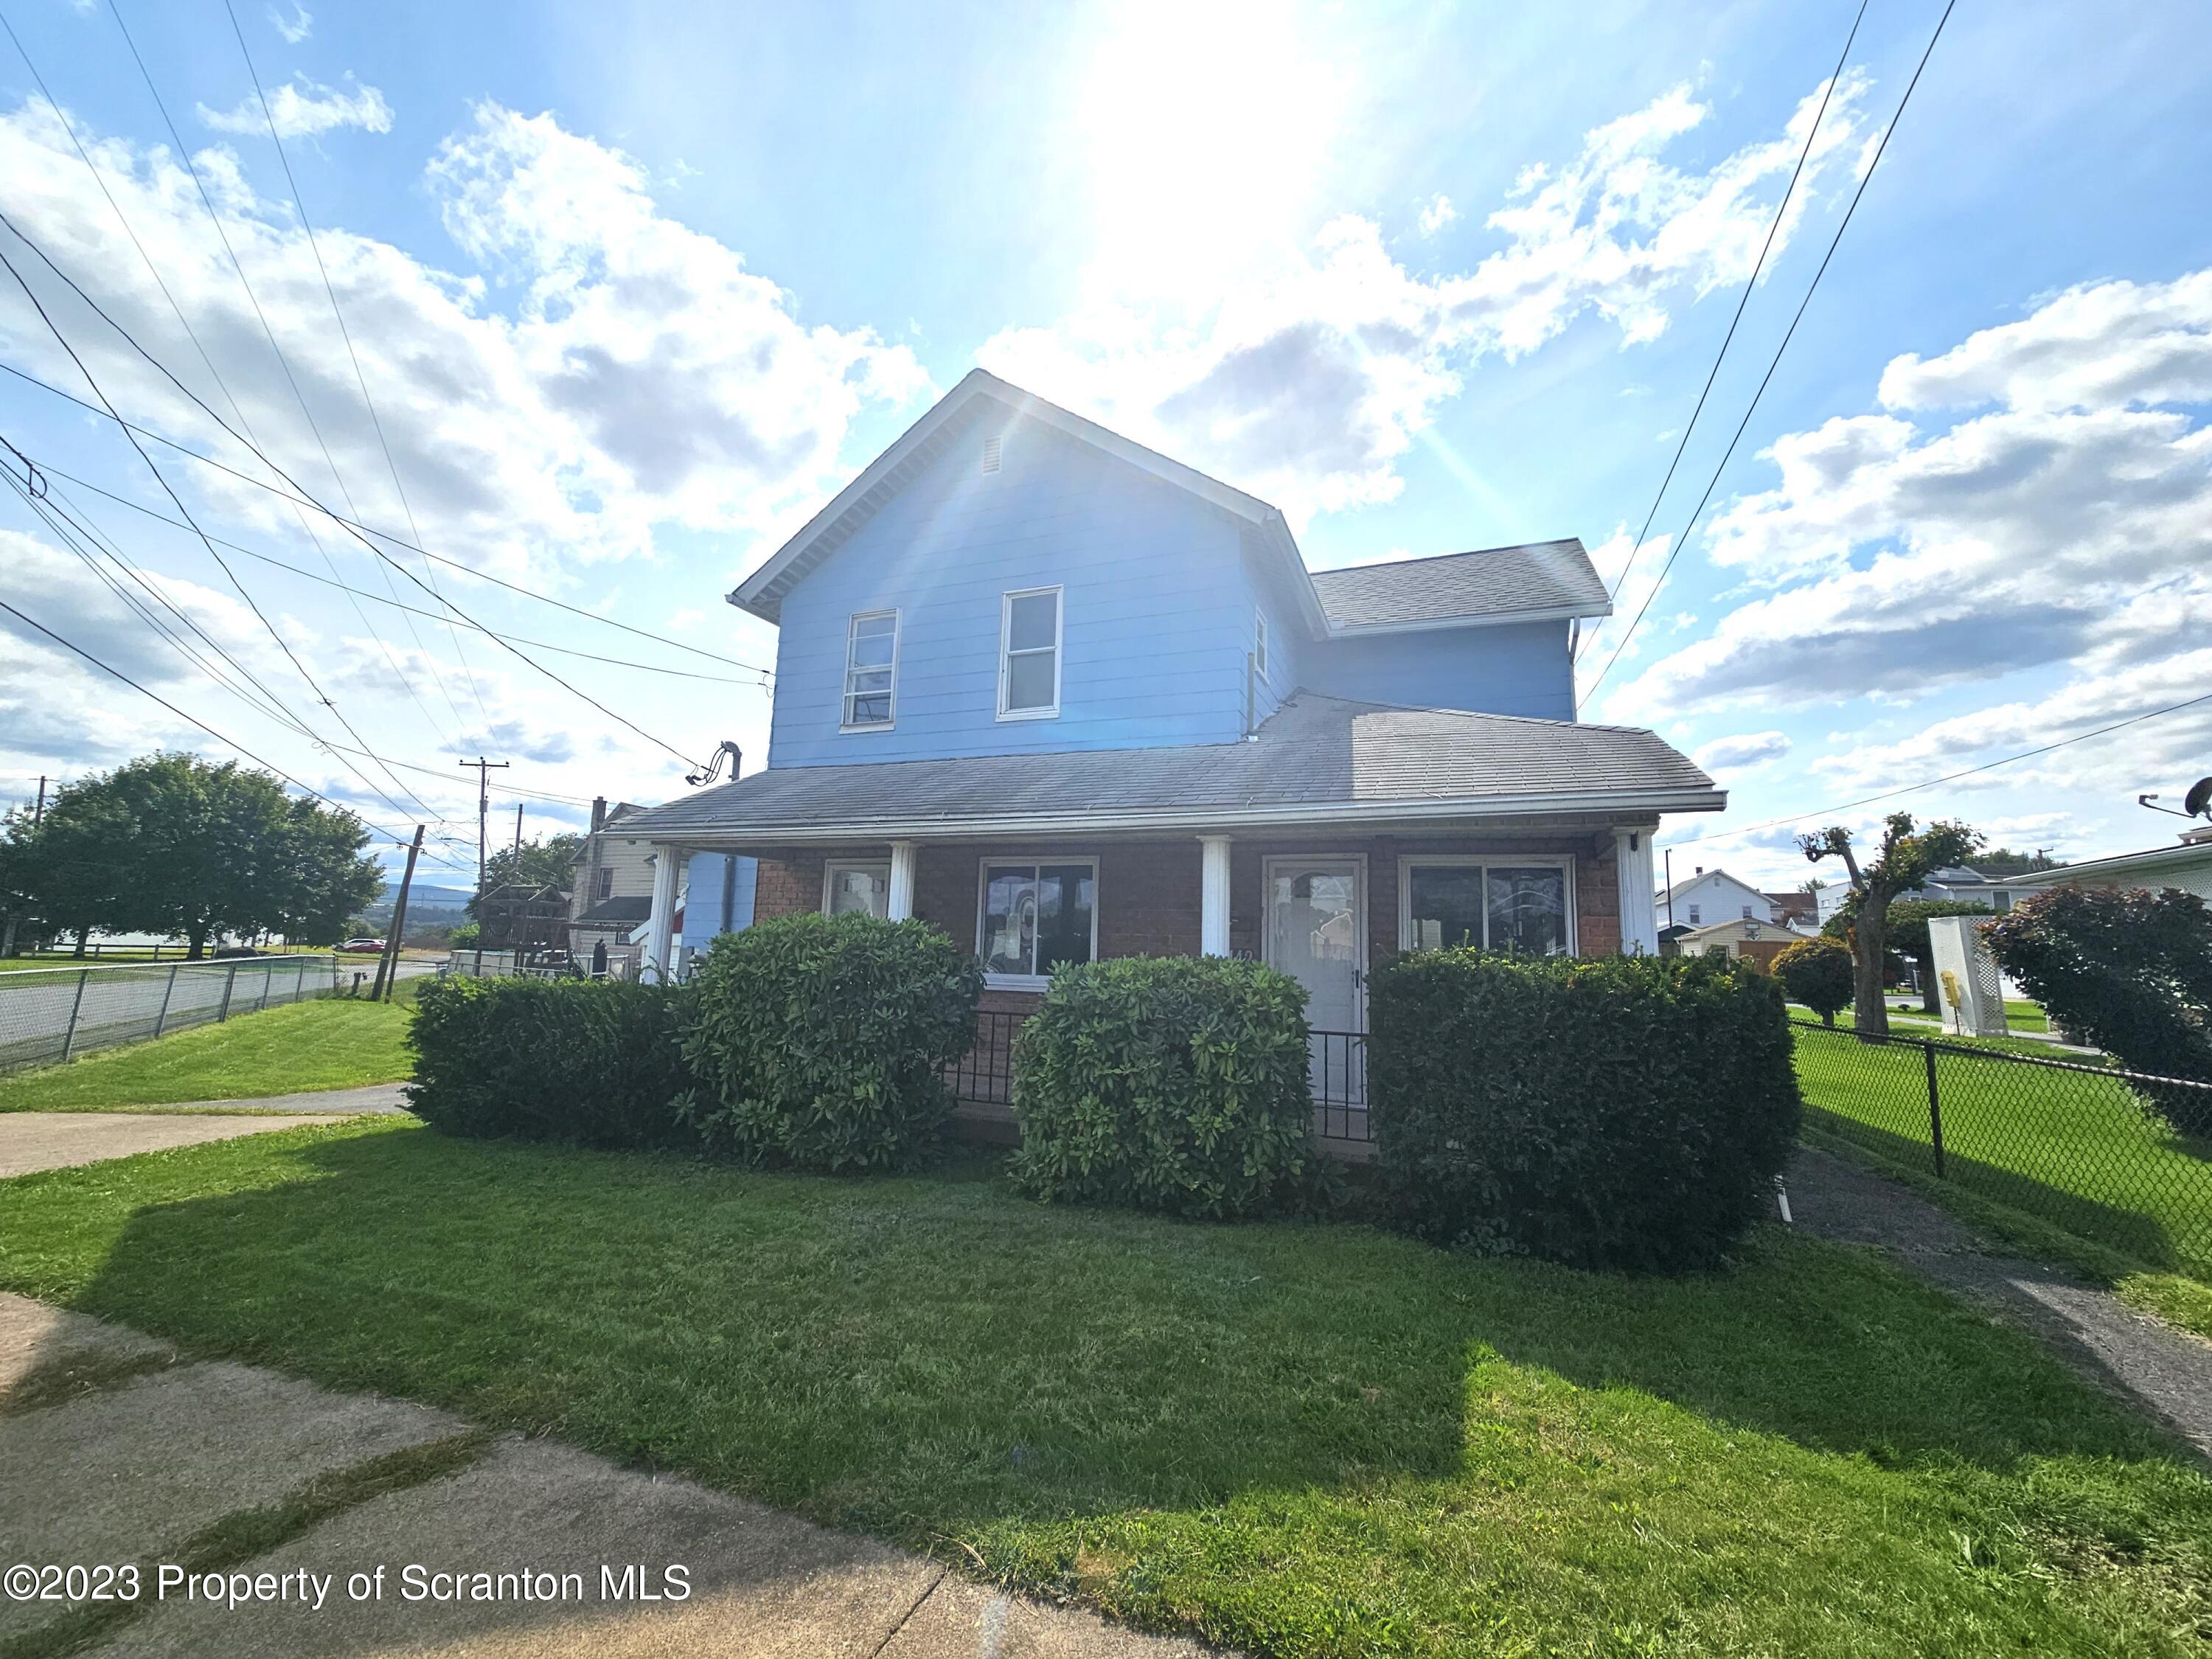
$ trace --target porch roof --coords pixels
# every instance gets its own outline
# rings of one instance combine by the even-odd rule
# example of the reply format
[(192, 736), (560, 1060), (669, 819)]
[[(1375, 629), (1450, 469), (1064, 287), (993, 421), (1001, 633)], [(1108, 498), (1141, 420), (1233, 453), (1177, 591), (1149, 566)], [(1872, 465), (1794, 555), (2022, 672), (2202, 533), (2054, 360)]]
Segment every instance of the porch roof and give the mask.
[(1244, 743), (1052, 752), (769, 769), (643, 812), (624, 826), (633, 836), (700, 847), (758, 841), (827, 842), (915, 836), (1127, 829), (1206, 829), (1346, 820), (1382, 822), (1587, 812), (1637, 815), (1723, 809), (1727, 797), (1698, 766), (1647, 730), (1352, 702), (1300, 690)]

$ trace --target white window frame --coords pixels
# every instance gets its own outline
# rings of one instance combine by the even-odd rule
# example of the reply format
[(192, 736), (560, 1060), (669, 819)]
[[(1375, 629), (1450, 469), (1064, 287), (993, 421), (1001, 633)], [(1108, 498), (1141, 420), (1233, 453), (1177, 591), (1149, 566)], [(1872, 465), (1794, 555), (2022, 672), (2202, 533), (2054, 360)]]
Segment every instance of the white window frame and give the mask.
[[(891, 607), (853, 613), (848, 616), (846, 662), (841, 687), (840, 732), (856, 733), (890, 731), (896, 726), (899, 658), (902, 635), (902, 616), (900, 608)], [(855, 693), (851, 690), (855, 672), (878, 672), (874, 670), (856, 671), (852, 657), (856, 628), (859, 623), (887, 617), (891, 620), (891, 654), (888, 667), (890, 678), (888, 697), (889, 717), (883, 721), (854, 723), (850, 717)]]
[(1696, 903), (1691, 903), (1686, 906), (1689, 925), (1694, 927), (1702, 925), (1699, 919), (1701, 906)]
[(1269, 633), (1267, 619), (1264, 611), (1255, 611), (1254, 663), (1257, 680), (1263, 685), (1267, 683), (1269, 676)]
[[(1099, 857), (1095, 854), (1018, 852), (983, 856), (977, 862), (975, 939), (977, 957), (987, 959), (984, 947), (988, 902), (988, 871), (992, 866), (1089, 866), (1093, 886), (1090, 944), (1091, 961), (1098, 961), (1098, 932), (1103, 897)], [(986, 971), (984, 977), (987, 988), (1044, 992), (1049, 987), (1049, 975), (1010, 975)]]
[[(998, 678), (997, 720), (1003, 721), (1058, 718), (1060, 709), (1064, 647), (1065, 599), (1063, 584), (1006, 591), (1002, 595)], [(1013, 601), (1050, 594), (1054, 599), (1053, 700), (1049, 707), (1015, 709), (1008, 708), (1011, 673), (1011, 621)], [(1042, 647), (1034, 647), (1023, 654), (1030, 654)]]
[(1488, 868), (1557, 868), (1562, 871), (1565, 912), (1566, 954), (1573, 957), (1580, 955), (1575, 860), (1571, 854), (1402, 854), (1399, 860), (1399, 936), (1401, 951), (1411, 951), (1419, 948), (1414, 939), (1412, 899), (1413, 872), (1419, 867), (1437, 866), (1484, 871), (1484, 935), (1480, 946), (1488, 949), (1486, 874)]
[(841, 872), (857, 872), (880, 876), (884, 883), (888, 908), (890, 861), (887, 859), (834, 859), (824, 863), (821, 909), (825, 915), (832, 914), (831, 904), (837, 877)]

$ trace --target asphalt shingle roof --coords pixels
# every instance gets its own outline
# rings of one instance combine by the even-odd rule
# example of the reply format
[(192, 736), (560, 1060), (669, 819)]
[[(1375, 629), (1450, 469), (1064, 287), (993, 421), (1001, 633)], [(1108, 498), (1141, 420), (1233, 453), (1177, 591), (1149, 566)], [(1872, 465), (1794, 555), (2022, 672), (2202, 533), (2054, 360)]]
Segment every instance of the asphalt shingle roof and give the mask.
[(1491, 617), (1525, 611), (1571, 611), (1583, 615), (1604, 614), (1609, 608), (1609, 595), (1578, 538), (1572, 538), (1311, 573), (1311, 579), (1332, 627), (1370, 627), (1465, 617)]
[(804, 836), (807, 830), (1005, 819), (1011, 828), (1036, 818), (1146, 814), (1222, 816), (1250, 808), (1466, 802), (1477, 816), (1484, 800), (1539, 804), (1547, 798), (1712, 795), (1711, 806), (1722, 802), (1709, 776), (1648, 730), (1351, 702), (1300, 690), (1246, 743), (1008, 755), (769, 769), (643, 812), (624, 827), (631, 835), (681, 839), (716, 833)]

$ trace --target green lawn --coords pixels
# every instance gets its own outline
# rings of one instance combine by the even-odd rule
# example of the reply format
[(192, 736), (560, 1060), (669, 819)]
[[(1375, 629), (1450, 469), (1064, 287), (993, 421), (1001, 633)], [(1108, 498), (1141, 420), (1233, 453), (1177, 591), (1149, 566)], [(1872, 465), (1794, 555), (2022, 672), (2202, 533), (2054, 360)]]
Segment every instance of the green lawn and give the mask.
[(327, 997), (192, 1028), (160, 1039), (97, 1051), (68, 1063), (0, 1076), (0, 1112), (40, 1109), (89, 1109), (327, 1091), (403, 1079), (411, 1074), (412, 1058), (402, 1043), (411, 1005)]
[(19, 1179), (0, 1188), (0, 1284), (218, 1352), (453, 1407), (486, 1423), (544, 1433), (919, 1548), (1007, 1583), (1269, 1655), (2165, 1654), (2197, 1652), (2212, 1613), (2212, 1480), (2141, 1420), (2074, 1379), (2033, 1345), (1861, 1253), (1764, 1227), (1729, 1272), (1681, 1279), (1632, 1279), (1449, 1255), (1358, 1226), (1186, 1224), (1016, 1200), (986, 1163), (915, 1178), (841, 1181), (753, 1173), (692, 1161), (458, 1140), (383, 1122), (288, 1133)]
[[(2131, 1297), (2212, 1337), (2212, 1142), (2180, 1136), (2145, 1110), (2119, 1081), (2082, 1073), (1985, 1061), (1961, 1054), (1938, 1053), (1937, 1082), (1947, 1155), (1947, 1182), (1926, 1188), (1939, 1199), (1957, 1189), (2041, 1221), (2094, 1247), (2077, 1265), (2094, 1265), (2100, 1249), (2120, 1259), (2103, 1268), (2121, 1281), (2145, 1273)], [(1911, 1170), (1932, 1175), (1923, 1050), (1911, 1044), (1875, 1045), (1800, 1029), (1796, 1033), (1797, 1069), (1813, 1127)], [(2195, 1282), (2160, 1287), (2156, 1277), (2166, 1273)], [(2014, 1232), (2016, 1243), (2037, 1243), (2031, 1232)], [(1987, 1222), (1993, 1213), (1984, 1208), (1969, 1218)]]
[[(2027, 1056), (2086, 1064), (2112, 1065), (2109, 1056), (2077, 1051), (2070, 1046), (2063, 1047), (2025, 1035), (1980, 1038), (1953, 1035), (1936, 1020), (1917, 1013), (1899, 1012), (1893, 1002), (1890, 1017), (1890, 1035), (1901, 1038), (1927, 1038)], [(2040, 1014), (2014, 1021), (2010, 1015), (2008, 1004), (2008, 1030), (2016, 1033), (2048, 1030)], [(1854, 1012), (1847, 1008), (1836, 1013), (1834, 1023), (1838, 1029), (1855, 1029)], [(1817, 1021), (1819, 1016), (1802, 1006), (1792, 1003), (1789, 1005), (1792, 1018)]]

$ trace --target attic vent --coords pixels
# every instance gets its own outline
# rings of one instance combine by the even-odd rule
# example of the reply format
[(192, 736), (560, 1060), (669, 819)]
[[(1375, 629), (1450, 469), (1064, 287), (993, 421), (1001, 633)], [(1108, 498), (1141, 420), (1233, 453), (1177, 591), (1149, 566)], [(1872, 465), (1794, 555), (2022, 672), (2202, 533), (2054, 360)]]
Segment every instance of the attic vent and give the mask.
[(981, 472), (988, 474), (996, 473), (1000, 470), (1002, 441), (1001, 434), (993, 433), (983, 439), (981, 454)]

